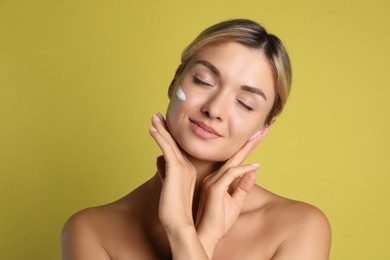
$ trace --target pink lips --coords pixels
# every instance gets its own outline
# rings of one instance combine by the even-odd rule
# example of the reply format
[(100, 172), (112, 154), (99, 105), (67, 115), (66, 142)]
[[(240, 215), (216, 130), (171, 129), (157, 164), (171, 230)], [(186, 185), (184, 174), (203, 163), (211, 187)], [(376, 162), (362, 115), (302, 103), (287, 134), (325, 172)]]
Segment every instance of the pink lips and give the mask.
[(218, 133), (215, 129), (200, 121), (192, 120), (190, 120), (191, 124), (191, 128), (196, 135), (204, 139), (215, 139), (221, 137), (222, 135)]

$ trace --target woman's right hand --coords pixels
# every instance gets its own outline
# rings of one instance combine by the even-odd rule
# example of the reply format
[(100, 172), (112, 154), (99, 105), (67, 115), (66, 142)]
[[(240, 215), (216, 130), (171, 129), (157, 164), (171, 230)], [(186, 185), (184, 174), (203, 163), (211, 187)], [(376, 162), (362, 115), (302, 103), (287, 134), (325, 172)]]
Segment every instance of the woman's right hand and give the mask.
[(193, 221), (192, 210), (193, 197), (197, 173), (195, 168), (178, 146), (175, 141), (167, 130), (163, 117), (160, 114), (153, 116), (152, 121), (153, 127), (150, 128), (150, 133), (160, 148), (163, 153), (163, 158), (159, 157), (157, 160), (158, 173), (162, 181), (162, 189), (160, 194), (159, 211), (159, 218), (165, 230), (170, 244), (172, 255), (172, 259), (179, 259), (198, 260), (209, 259), (205, 249), (199, 238)]
[(167, 130), (164, 119), (160, 113), (152, 117), (152, 126), (150, 129), (150, 133), (162, 151), (163, 156), (157, 158), (157, 170), (162, 182), (162, 188), (160, 196), (159, 213), (159, 218), (167, 232), (174, 232), (186, 225), (194, 226), (192, 211), (193, 196), (194, 192), (196, 177), (196, 170), (195, 168), (178, 146), (173, 138)]

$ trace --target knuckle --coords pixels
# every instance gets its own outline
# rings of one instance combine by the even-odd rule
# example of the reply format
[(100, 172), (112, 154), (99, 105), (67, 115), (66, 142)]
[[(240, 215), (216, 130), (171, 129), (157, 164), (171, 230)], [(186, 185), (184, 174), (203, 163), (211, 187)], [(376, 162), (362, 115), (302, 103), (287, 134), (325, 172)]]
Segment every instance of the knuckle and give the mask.
[(228, 169), (225, 173), (225, 174), (230, 175), (234, 174), (234, 173), (237, 168), (236, 167), (232, 167)]
[(219, 191), (219, 189), (218, 185), (210, 185), (209, 190), (211, 193), (214, 193)]
[(212, 185), (210, 176), (207, 176), (207, 177), (203, 179), (202, 183), (202, 187), (206, 189), (209, 189), (211, 185)]

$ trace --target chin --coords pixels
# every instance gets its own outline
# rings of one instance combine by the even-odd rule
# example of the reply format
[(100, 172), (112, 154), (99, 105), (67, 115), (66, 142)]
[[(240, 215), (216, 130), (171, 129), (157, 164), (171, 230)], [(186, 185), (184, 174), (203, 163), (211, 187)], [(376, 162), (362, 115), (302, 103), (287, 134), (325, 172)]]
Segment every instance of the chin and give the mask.
[(190, 156), (199, 160), (211, 162), (222, 162), (228, 160), (232, 155), (233, 157), (234, 152), (230, 152), (225, 149), (221, 148), (218, 148), (217, 146), (210, 143), (209, 145), (205, 145), (200, 143), (191, 142), (187, 140), (182, 141), (184, 142), (178, 142), (179, 146)]

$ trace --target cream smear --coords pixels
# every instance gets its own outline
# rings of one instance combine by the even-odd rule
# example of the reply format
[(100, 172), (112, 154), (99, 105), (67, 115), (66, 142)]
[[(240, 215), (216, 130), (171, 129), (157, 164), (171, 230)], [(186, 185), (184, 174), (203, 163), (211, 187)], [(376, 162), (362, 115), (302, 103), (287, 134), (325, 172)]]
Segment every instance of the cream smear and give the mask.
[(180, 87), (182, 86), (178, 86), (176, 91), (176, 95), (179, 100), (184, 101), (186, 100), (186, 97), (184, 92), (182, 88)]

